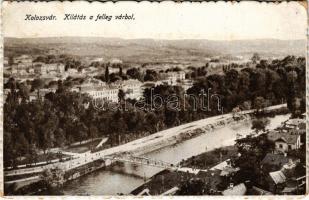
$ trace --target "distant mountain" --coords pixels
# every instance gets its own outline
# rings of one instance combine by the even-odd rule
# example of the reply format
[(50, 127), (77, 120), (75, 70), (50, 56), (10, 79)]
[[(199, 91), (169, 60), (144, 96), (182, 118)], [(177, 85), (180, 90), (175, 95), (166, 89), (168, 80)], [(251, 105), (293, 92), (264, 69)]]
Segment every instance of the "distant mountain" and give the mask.
[(291, 55), (304, 56), (306, 51), (306, 40), (284, 40), (268, 39), (246, 40), (222, 41), (202, 40), (198, 39), (174, 40), (135, 39), (108, 38), (100, 37), (51, 37), (47, 38), (4, 38), (4, 48), (31, 47), (41, 49), (41, 48), (58, 49), (65, 53), (81, 56), (91, 56), (116, 57), (133, 61), (151, 61), (165, 59), (175, 60), (182, 59), (194, 60), (217, 55), (223, 55), (227, 54), (235, 56), (238, 55), (251, 55), (256, 52), (261, 54), (263, 56), (280, 56)]

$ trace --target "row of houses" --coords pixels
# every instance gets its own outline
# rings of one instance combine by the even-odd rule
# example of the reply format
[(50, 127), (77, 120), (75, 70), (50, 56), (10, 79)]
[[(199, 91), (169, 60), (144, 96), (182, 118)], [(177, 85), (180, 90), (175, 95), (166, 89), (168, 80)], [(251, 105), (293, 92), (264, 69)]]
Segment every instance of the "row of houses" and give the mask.
[(81, 84), (73, 87), (72, 90), (73, 91), (90, 94), (89, 95), (96, 99), (105, 99), (109, 101), (116, 102), (118, 101), (118, 94), (119, 90), (123, 91), (125, 95), (125, 99), (134, 99), (138, 100), (143, 97), (143, 93), (146, 88), (151, 88), (160, 85), (164, 85), (164, 84), (173, 86), (177, 85), (181, 86), (186, 90), (193, 85), (193, 82), (185, 79), (185, 74), (176, 72), (174, 73), (166, 73), (166, 79), (161, 80), (152, 82), (152, 81), (142, 83), (141, 81), (134, 79), (125, 80), (121, 80), (108, 84), (107, 83), (91, 77), (87, 79)]
[(118, 98), (119, 90), (123, 91), (126, 99), (137, 99), (137, 100), (141, 98), (143, 94), (142, 85), (144, 85), (140, 81), (133, 79), (121, 81), (118, 81), (114, 83), (108, 84), (100, 80), (91, 77), (87, 79), (81, 84), (73, 87), (71, 90), (72, 91), (89, 94), (92, 98), (97, 99), (105, 99), (106, 101), (117, 102), (118, 102)]

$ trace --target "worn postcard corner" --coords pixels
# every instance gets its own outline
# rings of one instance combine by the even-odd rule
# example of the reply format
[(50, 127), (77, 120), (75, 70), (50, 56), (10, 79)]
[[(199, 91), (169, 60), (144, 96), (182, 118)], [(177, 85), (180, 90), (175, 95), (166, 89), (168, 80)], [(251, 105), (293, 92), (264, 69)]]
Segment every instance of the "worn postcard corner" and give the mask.
[(0, 170), (1, 196), (12, 198), (30, 197), (35, 198), (98, 196), (112, 199), (157, 197), (164, 198), (190, 196), (190, 198), (230, 198), (234, 197), (272, 199), (304, 199), (308, 193), (308, 140), (306, 114), (307, 100), (306, 92), (307, 39), (308, 18), (306, 1), (270, 3), (252, 1), (230, 2), (138, 2), (87, 2), (83, 1), (67, 2), (6, 2), (2, 2), (1, 56), (1, 115), (1, 165)]

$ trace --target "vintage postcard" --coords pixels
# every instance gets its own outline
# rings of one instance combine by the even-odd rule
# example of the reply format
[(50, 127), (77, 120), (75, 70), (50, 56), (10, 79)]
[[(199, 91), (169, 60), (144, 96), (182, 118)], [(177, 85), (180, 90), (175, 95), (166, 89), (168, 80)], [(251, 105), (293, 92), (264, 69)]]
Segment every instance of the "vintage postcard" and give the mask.
[(189, 196), (296, 195), (302, 197), (307, 193), (306, 158), (306, 75), (307, 29), (308, 23), (306, 2), (263, 3), (251, 1), (233, 2), (205, 2), (201, 3), (149, 2), (62, 2), (2, 2), (3, 68), (2, 122), (3, 150), (2, 191), (5, 196), (30, 195), (55, 195), (70, 196), (74, 195), (139, 196)]

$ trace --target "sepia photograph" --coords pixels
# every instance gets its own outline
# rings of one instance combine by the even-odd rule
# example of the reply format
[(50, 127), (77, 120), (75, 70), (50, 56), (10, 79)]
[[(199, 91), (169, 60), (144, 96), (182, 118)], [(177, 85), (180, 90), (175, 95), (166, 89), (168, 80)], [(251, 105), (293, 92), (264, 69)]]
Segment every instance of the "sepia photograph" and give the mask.
[(251, 1), (244, 1), (236, 3), (226, 2), (181, 3), (167, 2), (158, 3), (144, 2), (91, 3), (79, 1), (75, 2), (2, 2), (3, 70), (3, 192), (5, 196), (29, 195), (92, 196), (96, 195), (113, 196), (202, 196), (305, 195), (307, 191), (306, 160), (306, 95), (307, 9), (302, 2), (262, 3)]

